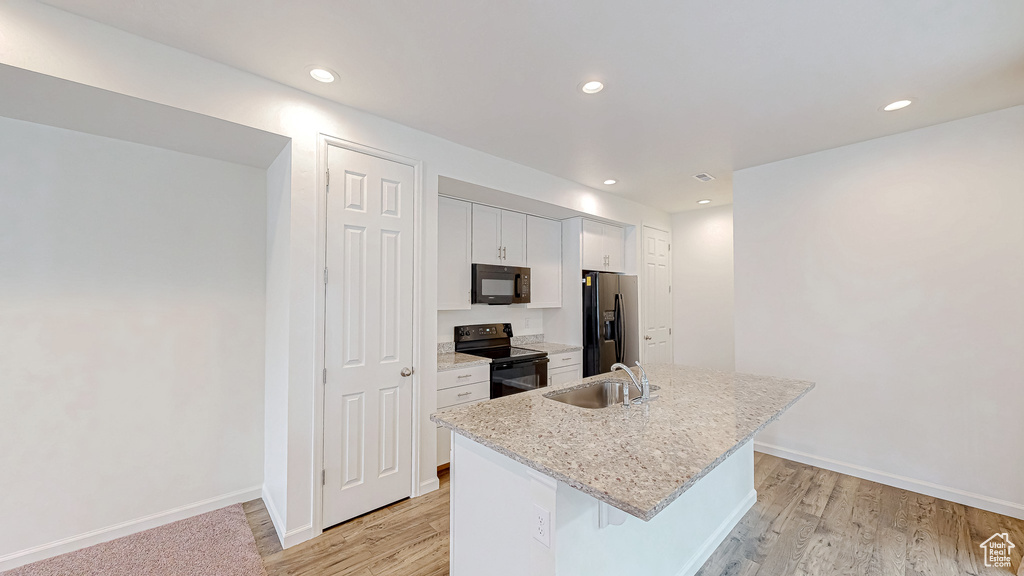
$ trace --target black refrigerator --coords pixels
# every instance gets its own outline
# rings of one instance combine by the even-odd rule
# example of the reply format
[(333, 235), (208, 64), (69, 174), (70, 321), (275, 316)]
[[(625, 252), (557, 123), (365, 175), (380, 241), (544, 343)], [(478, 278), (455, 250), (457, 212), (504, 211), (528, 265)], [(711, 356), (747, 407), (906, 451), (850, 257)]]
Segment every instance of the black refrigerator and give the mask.
[(609, 372), (613, 364), (619, 362), (632, 366), (639, 357), (638, 293), (637, 276), (585, 271), (582, 279), (583, 301), (583, 377)]

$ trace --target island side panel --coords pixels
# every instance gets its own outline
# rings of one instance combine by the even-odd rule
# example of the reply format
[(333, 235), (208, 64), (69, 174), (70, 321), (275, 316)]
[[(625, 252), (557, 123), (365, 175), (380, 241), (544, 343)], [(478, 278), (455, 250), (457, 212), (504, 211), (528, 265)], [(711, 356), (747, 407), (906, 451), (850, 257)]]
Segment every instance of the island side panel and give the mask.
[(691, 576), (697, 571), (756, 501), (753, 479), (753, 442), (747, 442), (647, 523), (627, 514), (623, 524), (599, 528), (597, 500), (562, 483), (558, 483), (555, 537), (558, 543), (556, 558), (556, 575), (585, 574), (595, 576), (601, 575), (642, 574), (646, 576)]
[[(458, 434), (453, 432), (450, 471), (450, 576), (523, 576), (555, 576), (555, 534), (556, 482), (517, 462)], [(534, 505), (551, 512), (550, 548), (534, 539)]]

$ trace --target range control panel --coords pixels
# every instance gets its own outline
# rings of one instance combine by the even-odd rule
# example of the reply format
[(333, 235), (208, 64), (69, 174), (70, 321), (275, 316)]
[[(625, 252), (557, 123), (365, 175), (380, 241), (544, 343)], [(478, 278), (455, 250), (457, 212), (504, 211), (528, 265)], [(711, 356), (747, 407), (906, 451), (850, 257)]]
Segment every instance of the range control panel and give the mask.
[(461, 326), (454, 327), (454, 338), (455, 342), (462, 342), (499, 339), (509, 339), (513, 336), (512, 327), (510, 323), (502, 324), (484, 324)]

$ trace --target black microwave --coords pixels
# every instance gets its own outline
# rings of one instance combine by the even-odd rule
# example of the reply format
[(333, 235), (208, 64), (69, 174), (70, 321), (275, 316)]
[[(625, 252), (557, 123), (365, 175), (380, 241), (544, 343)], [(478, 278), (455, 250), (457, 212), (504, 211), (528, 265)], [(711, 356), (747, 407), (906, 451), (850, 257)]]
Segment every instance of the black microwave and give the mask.
[(502, 304), (517, 304), (530, 302), (530, 268), (480, 264), (472, 264), (472, 271), (473, 288), (472, 293), (472, 303), (497, 305)]

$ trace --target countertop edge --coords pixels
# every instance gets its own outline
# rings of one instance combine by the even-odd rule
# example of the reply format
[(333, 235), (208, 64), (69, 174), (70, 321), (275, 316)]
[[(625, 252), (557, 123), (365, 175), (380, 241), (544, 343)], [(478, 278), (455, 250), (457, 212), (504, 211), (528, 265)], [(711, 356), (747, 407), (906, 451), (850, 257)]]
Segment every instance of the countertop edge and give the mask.
[(650, 509), (646, 511), (617, 500), (589, 485), (570, 478), (543, 465), (523, 457), (501, 446), (493, 444), (488, 440), (464, 430), (438, 417), (441, 413), (431, 415), (429, 420), (449, 430), (510, 458), (515, 461), (550, 477), (646, 522), (652, 519), (680, 496), (722, 463), (742, 446), (751, 441), (754, 436), (787, 411), (816, 386), (814, 382), (808, 382), (809, 386), (791, 401), (749, 434), (685, 482)]

